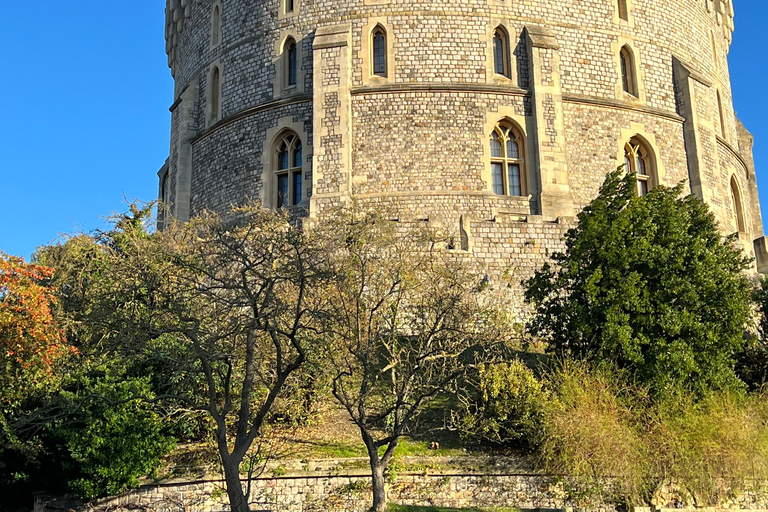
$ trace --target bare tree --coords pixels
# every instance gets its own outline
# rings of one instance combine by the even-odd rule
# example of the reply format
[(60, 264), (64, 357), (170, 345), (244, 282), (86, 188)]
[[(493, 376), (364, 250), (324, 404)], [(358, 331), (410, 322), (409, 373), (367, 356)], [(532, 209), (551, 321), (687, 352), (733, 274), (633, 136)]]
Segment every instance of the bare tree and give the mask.
[(463, 372), (483, 354), (482, 346), (497, 336), (492, 311), (485, 308), (478, 286), (481, 280), (461, 265), (431, 233), (418, 229), (400, 230), (380, 214), (341, 211), (334, 214), (334, 223), (316, 228), (327, 246), (333, 278), (323, 289), (322, 322), (323, 358), (332, 375), (333, 393), (357, 426), (368, 453), (373, 483), (373, 511), (386, 510), (386, 471), (401, 438), (428, 404), (441, 393), (451, 390)]
[(257, 468), (253, 455), (261, 440), (264, 428), (290, 381), (307, 359), (308, 344), (314, 336), (314, 308), (308, 307), (308, 290), (319, 286), (324, 276), (322, 253), (309, 234), (292, 224), (287, 216), (256, 207), (234, 212), (239, 222), (225, 222), (217, 216), (204, 214), (185, 224), (172, 224), (163, 232), (151, 234), (128, 223), (110, 243), (100, 243), (98, 281), (87, 288), (89, 312), (81, 321), (101, 326), (101, 346), (124, 357), (143, 358), (161, 376), (160, 393), (151, 400), (175, 403), (194, 411), (203, 411), (215, 426), (215, 438), (222, 464), (231, 508), (234, 512), (247, 512), (250, 477), (245, 491), (241, 481), (241, 465), (247, 457), (249, 473)]

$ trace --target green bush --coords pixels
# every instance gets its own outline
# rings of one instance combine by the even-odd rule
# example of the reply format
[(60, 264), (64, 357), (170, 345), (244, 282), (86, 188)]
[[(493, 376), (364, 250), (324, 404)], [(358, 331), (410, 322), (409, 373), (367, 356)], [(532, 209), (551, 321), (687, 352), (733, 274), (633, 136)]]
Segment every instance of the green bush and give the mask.
[(463, 406), (458, 424), (462, 437), (467, 441), (477, 443), (531, 449), (539, 445), (542, 437), (542, 423), (545, 405), (548, 400), (548, 395), (532, 371), (518, 360), (510, 363), (483, 365), (479, 371), (477, 389), (462, 400)]
[(137, 486), (140, 478), (154, 472), (160, 464), (160, 459), (174, 447), (175, 441), (165, 433), (162, 419), (149, 403), (131, 398), (135, 396), (151, 397), (147, 379), (135, 379), (117, 382), (106, 377), (95, 382), (89, 382), (75, 393), (64, 393), (69, 401), (76, 406), (77, 412), (53, 428), (54, 437), (62, 440), (71, 458), (66, 469), (69, 479), (68, 486), (75, 495), (88, 499), (118, 494), (129, 488)]
[(750, 263), (730, 239), (723, 239), (714, 216), (705, 203), (691, 195), (685, 196), (682, 184), (672, 188), (657, 187), (644, 197), (637, 197), (635, 175), (614, 172), (607, 176), (598, 196), (578, 216), (578, 225), (565, 235), (565, 252), (552, 255), (553, 264), (546, 265), (527, 281), (526, 297), (534, 306), (534, 314), (527, 328), (547, 342), (549, 350), (563, 357), (587, 358), (599, 363), (606, 362), (627, 370), (656, 396), (670, 395), (682, 390), (702, 396), (713, 390), (744, 388), (734, 371), (735, 359), (742, 349), (744, 329), (751, 319), (750, 295), (753, 290), (745, 272)]

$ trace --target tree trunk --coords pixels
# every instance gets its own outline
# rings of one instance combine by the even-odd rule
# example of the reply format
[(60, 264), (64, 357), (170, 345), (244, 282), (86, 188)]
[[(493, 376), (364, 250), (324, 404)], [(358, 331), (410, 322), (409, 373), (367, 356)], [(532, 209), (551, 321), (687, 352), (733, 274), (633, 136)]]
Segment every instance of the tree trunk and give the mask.
[(239, 461), (235, 461), (233, 457), (222, 457), (222, 464), (224, 471), (226, 485), (226, 489), (229, 499), (231, 512), (249, 512), (249, 505), (244, 493), (239, 471)]
[(378, 461), (371, 460), (373, 495), (373, 505), (371, 510), (374, 512), (384, 512), (387, 508), (386, 483), (385, 477), (384, 475), (385, 467)]

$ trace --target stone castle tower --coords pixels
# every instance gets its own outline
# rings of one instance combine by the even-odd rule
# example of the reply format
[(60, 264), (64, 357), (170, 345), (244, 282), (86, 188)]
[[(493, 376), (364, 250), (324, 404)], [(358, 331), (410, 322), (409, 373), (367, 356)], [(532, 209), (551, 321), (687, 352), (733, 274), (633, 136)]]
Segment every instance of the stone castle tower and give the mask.
[(760, 271), (768, 266), (752, 153), (752, 138), (734, 115), (727, 58), (733, 27), (733, 0), (239, 0), (168, 0), (166, 33), (169, 62), (175, 80), (170, 157), (160, 173), (160, 195), (176, 219), (185, 220), (204, 208), (224, 212), (231, 205), (258, 198), (269, 208), (286, 207), (301, 216), (320, 216), (332, 205), (354, 198), (393, 207), (400, 222), (427, 222), (445, 229), (456, 241), (449, 248), (493, 269), (528, 274), (555, 248), (577, 212), (595, 196), (605, 174), (623, 163), (638, 174), (640, 195), (658, 184), (673, 185), (683, 181), (714, 210), (724, 234), (735, 233)]

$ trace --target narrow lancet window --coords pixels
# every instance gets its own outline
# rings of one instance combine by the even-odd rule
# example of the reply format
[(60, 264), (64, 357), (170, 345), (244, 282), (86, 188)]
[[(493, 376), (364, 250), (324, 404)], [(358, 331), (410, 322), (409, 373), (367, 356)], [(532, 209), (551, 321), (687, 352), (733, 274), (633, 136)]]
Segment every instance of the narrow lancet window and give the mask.
[(297, 44), (291, 39), (289, 39), (286, 45), (287, 61), (287, 82), (288, 86), (295, 86), (297, 82)]
[(621, 73), (622, 85), (624, 92), (636, 97), (638, 96), (633, 57), (631, 50), (625, 45), (620, 52)]
[(493, 43), (494, 71), (497, 75), (508, 76), (507, 53), (508, 44), (505, 35), (500, 28), (494, 32)]
[(214, 122), (218, 120), (221, 114), (220, 110), (221, 80), (220, 71), (218, 67), (215, 66), (211, 74), (211, 78), (209, 98), (210, 106), (210, 116), (209, 121)]
[(740, 190), (736, 177), (734, 175), (731, 179), (731, 189), (733, 210), (737, 228), (739, 232), (746, 232), (744, 218), (743, 208)]
[(221, 13), (220, 8), (217, 4), (214, 8), (212, 16), (211, 41), (211, 46), (213, 47), (218, 46), (221, 42)]
[(386, 46), (387, 48), (386, 33), (382, 27), (378, 26), (372, 33), (372, 41), (373, 75), (377, 76), (386, 77), (387, 75), (387, 63)]
[(628, 21), (628, 11), (627, 0), (617, 0), (618, 4), (618, 10), (619, 18), (623, 20)]

